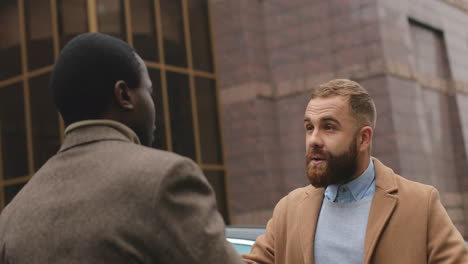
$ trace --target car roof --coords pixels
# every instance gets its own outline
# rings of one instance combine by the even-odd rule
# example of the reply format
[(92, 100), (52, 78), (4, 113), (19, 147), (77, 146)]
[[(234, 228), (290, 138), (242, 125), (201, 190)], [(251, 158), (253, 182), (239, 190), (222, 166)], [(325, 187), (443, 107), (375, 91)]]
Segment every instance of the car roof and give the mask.
[(235, 238), (252, 240), (255, 241), (258, 236), (264, 234), (265, 232), (265, 228), (263, 227), (250, 227), (232, 226), (228, 226), (230, 227), (226, 227), (226, 237), (231, 238)]

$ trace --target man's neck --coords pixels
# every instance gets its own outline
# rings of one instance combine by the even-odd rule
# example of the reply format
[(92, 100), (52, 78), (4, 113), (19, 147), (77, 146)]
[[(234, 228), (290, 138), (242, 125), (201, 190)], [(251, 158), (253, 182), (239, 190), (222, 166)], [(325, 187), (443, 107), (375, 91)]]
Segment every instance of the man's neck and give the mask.
[(347, 181), (348, 182), (349, 182), (355, 179), (364, 173), (364, 171), (368, 168), (370, 161), (370, 155), (366, 153), (366, 154), (361, 156), (360, 154), (357, 159), (357, 167), (355, 173), (352, 178)]

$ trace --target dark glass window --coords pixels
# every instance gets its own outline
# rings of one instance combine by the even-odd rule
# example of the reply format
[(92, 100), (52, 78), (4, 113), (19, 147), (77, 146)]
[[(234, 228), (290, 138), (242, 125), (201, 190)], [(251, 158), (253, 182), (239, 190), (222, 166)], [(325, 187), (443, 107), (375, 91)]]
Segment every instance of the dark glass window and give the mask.
[(18, 183), (20, 184), (11, 185), (3, 187), (5, 188), (4, 193), (5, 196), (4, 197), (5, 205), (9, 203), (19, 191), (23, 188), (26, 183)]
[(53, 64), (54, 60), (53, 42), (50, 7), (50, 0), (25, 0), (25, 15), (27, 48), (28, 60), (28, 70), (30, 71), (35, 69)]
[(184, 27), (182, 12), (182, 5), (181, 0), (160, 0), (161, 8), (161, 16), (163, 31), (165, 61), (166, 65), (167, 64), (183, 67), (187, 67), (187, 59), (185, 42)]
[(154, 137), (153, 147), (166, 150), (167, 148), (165, 126), (164, 111), (164, 107), (163, 100), (161, 78), (159, 69), (148, 69), (149, 75), (153, 85), (153, 93), (152, 95), (155, 106), (156, 116), (156, 129)]
[(123, 0), (97, 0), (98, 26), (100, 32), (108, 34), (121, 39), (126, 40), (126, 33), (125, 20), (124, 5)]
[(141, 57), (145, 60), (159, 62), (157, 35), (156, 27), (154, 0), (139, 0), (137, 1), (131, 1), (131, 12), (133, 36), (133, 45), (136, 50)]
[(207, 164), (222, 164), (222, 152), (220, 143), (221, 139), (219, 125), (216, 91), (215, 80), (197, 77), (195, 80), (195, 84), (196, 92), (198, 117), (202, 158), (202, 163)]
[(21, 59), (20, 42), (18, 18), (18, 8), (16, 0), (2, 0), (0, 3), (0, 70), (0, 80), (3, 80), (13, 76), (21, 74)]
[(28, 162), (26, 133), (24, 109), (24, 103), (23, 88), (21, 84), (17, 84), (0, 88), (1, 95), (0, 98), (0, 143), (2, 154), (4, 179), (11, 179), (13, 178), (27, 176), (29, 171), (28, 166)]
[(180, 154), (191, 158), (195, 161), (195, 153), (194, 130), (192, 114), (191, 96), (189, 86), (189, 79), (187, 75), (171, 72), (167, 72), (167, 83), (169, 99), (169, 106), (171, 131), (172, 139), (173, 151)]
[(46, 161), (58, 151), (60, 145), (59, 124), (58, 113), (56, 110), (54, 105), (52, 91), (50, 90), (48, 85), (50, 76), (49, 73), (30, 79), (30, 97), (31, 109), (32, 129), (34, 153), (34, 157), (36, 170), (40, 168)]
[(229, 223), (228, 218), (227, 220), (228, 212), (227, 203), (225, 189), (226, 191), (225, 185), (225, 181), (224, 172), (222, 171), (218, 171), (204, 170), (204, 173), (208, 181), (211, 185), (212, 187), (215, 191), (218, 209), (218, 210), (224, 218), (225, 223)]
[(193, 57), (193, 65), (196, 70), (211, 72), (213, 71), (211, 48), (210, 30), (208, 12), (207, 0), (190, 0), (189, 3), (190, 31), (191, 37), (191, 45)]
[(60, 40), (61, 48), (70, 40), (78, 34), (88, 32), (87, 0), (58, 0), (58, 21)]

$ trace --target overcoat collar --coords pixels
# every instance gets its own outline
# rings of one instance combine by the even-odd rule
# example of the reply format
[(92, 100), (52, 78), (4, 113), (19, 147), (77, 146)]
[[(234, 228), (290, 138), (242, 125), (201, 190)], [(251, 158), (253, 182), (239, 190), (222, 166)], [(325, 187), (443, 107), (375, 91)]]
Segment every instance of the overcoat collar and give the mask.
[(64, 141), (59, 151), (62, 152), (67, 150), (75, 146), (103, 140), (116, 140), (132, 142), (138, 144), (140, 144), (139, 138), (130, 128), (119, 122), (111, 120), (87, 120), (74, 123), (66, 128), (65, 133)]

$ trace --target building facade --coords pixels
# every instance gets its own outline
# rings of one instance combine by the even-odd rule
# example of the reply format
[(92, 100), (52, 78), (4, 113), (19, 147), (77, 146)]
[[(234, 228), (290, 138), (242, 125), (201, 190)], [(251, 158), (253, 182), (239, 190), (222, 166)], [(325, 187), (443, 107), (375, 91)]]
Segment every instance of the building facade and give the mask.
[(378, 116), (372, 154), (406, 178), (436, 186), (440, 192), (442, 201), (459, 230), (468, 237), (468, 83), (468, 32), (464, 27), (468, 22), (468, 0), (458, 0), (221, 0), (2, 0), (0, 4), (0, 87), (0, 207), (6, 205), (44, 162), (57, 150), (63, 137), (63, 124), (53, 105), (47, 83), (54, 61), (64, 44), (79, 33), (97, 31), (110, 34), (125, 40), (135, 47), (147, 65), (156, 90), (154, 99), (157, 107), (157, 130), (155, 147), (188, 156), (198, 163), (215, 189), (219, 208), (228, 223), (242, 225), (264, 225), (278, 200), (290, 191), (307, 184), (304, 165), (305, 141), (303, 114), (311, 92), (317, 85), (334, 78), (347, 78), (357, 81), (367, 88), (375, 100)]

